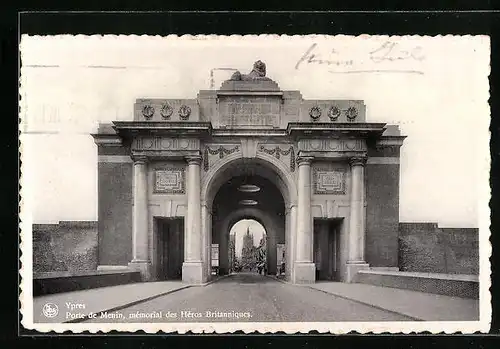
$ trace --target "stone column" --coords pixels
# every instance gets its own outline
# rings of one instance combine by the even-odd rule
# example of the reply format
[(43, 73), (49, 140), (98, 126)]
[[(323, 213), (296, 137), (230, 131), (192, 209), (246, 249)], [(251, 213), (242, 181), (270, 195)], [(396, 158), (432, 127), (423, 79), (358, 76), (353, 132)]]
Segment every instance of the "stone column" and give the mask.
[(149, 239), (148, 235), (149, 227), (148, 196), (147, 169), (147, 161), (146, 157), (134, 157), (133, 174), (134, 187), (133, 198), (133, 258), (129, 265), (130, 269), (139, 270), (143, 281), (147, 281), (151, 279), (151, 263), (149, 259)]
[(203, 282), (202, 242), (201, 225), (201, 198), (200, 169), (201, 157), (196, 156), (186, 158), (188, 163), (187, 178), (187, 214), (185, 217), (185, 249), (186, 253), (182, 269), (182, 280), (185, 282), (198, 284)]
[(210, 210), (209, 210), (207, 222), (207, 263), (206, 267), (208, 278), (209, 281), (211, 279), (212, 271), (212, 215)]
[(208, 273), (207, 266), (210, 265), (210, 251), (208, 247), (211, 243), (209, 241), (209, 234), (211, 234), (209, 226), (209, 211), (205, 202), (202, 206), (201, 214), (202, 230), (202, 241), (203, 239), (202, 248), (202, 259), (205, 266), (203, 270), (203, 280), (204, 282), (208, 281), (209, 277), (210, 277), (210, 273)]
[(203, 279), (206, 281), (210, 280), (212, 274), (211, 270), (212, 268), (211, 264), (212, 260), (212, 216), (209, 207), (205, 204), (204, 204), (201, 211), (202, 223), (203, 231), (202, 229), (203, 239), (203, 263), (205, 263), (204, 269)]
[(296, 253), (294, 279), (294, 283), (315, 283), (315, 266), (313, 262), (312, 249), (313, 237), (313, 233), (311, 209), (311, 167), (312, 157), (300, 157), (297, 159), (298, 169), (298, 208), (297, 206)]
[(365, 197), (364, 192), (364, 167), (366, 162), (366, 158), (350, 158), (351, 172), (351, 181), (350, 212), (349, 225), (348, 248), (347, 275), (346, 280), (348, 282), (353, 282), (358, 271), (363, 269), (367, 269), (369, 266), (364, 260), (364, 243), (365, 239), (364, 235), (365, 219), (364, 201)]
[(297, 234), (297, 204), (292, 204), (290, 208), (290, 213), (289, 211), (290, 219), (289, 217), (290, 224), (290, 228), (289, 237), (290, 245), (285, 247), (289, 250), (288, 258), (286, 262), (290, 277), (290, 281), (295, 280), (295, 266), (294, 268), (296, 258), (297, 246), (296, 248)]
[(291, 244), (290, 233), (290, 226), (291, 228), (290, 219), (290, 209), (287, 207), (285, 210), (285, 255), (284, 259), (286, 271), (285, 272), (285, 276), (286, 280), (289, 280), (289, 272), (288, 272), (290, 257), (289, 253), (289, 249)]

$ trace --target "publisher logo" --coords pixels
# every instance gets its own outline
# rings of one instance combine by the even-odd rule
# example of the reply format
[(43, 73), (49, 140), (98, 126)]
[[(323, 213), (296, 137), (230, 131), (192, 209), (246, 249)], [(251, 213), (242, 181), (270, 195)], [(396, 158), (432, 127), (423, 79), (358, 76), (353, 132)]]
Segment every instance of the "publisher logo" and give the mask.
[(47, 303), (43, 306), (42, 310), (42, 314), (43, 313), (45, 317), (50, 318), (54, 318), (58, 313), (59, 312), (58, 307), (56, 304), (52, 303)]

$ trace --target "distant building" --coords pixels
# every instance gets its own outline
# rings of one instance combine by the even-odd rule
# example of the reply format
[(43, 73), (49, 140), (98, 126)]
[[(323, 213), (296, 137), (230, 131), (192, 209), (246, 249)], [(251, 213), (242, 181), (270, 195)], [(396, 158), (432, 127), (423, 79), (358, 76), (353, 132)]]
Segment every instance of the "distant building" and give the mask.
[(253, 271), (256, 267), (256, 258), (253, 234), (250, 233), (249, 228), (247, 228), (247, 233), (243, 236), (242, 257), (242, 266), (244, 271)]

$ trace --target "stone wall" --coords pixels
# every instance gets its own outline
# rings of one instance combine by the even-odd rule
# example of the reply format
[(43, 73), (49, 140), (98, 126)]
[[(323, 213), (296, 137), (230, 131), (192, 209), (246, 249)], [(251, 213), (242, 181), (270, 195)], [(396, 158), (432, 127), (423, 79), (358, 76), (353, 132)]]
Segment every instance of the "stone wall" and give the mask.
[[(132, 260), (132, 204), (133, 198), (132, 194), (133, 166), (132, 162), (120, 162), (112, 159), (109, 161), (100, 161), (98, 165), (98, 212), (99, 250), (98, 254), (99, 260), (99, 265), (125, 265)], [(123, 147), (116, 147), (112, 150), (116, 153), (119, 150), (124, 152), (128, 151)], [(103, 151), (107, 148), (101, 147), (99, 151)], [(130, 155), (126, 156), (130, 159)]]
[(33, 273), (46, 272), (68, 272), (73, 273), (81, 271), (96, 270), (97, 266), (97, 248), (98, 244), (97, 227), (97, 222), (89, 221), (62, 221), (57, 224), (33, 224)]
[(436, 223), (399, 223), (399, 266), (401, 271), (431, 272), (438, 273), (463, 274), (479, 274), (479, 236), (477, 228), (439, 228)]
[(398, 235), (399, 213), (399, 181), (400, 169), (398, 164), (366, 164), (366, 250), (365, 254), (366, 262), (375, 267), (393, 267), (397, 266), (398, 260)]

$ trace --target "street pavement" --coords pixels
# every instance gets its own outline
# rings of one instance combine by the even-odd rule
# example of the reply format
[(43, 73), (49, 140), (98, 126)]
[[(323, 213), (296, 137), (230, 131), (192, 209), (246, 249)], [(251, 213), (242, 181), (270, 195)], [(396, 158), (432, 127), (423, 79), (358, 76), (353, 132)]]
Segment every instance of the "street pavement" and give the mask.
[(383, 287), (365, 284), (350, 284), (338, 282), (318, 282), (306, 286), (308, 287), (338, 296), (383, 309), (410, 316), (423, 321), (479, 321), (479, 300), (466, 298), (448, 296), (387, 287)]
[(280, 282), (272, 278), (252, 273), (240, 273), (231, 275), (204, 287), (191, 287), (116, 311), (97, 314), (97, 317), (85, 320), (85, 322), (129, 322), (133, 323), (150, 322), (261, 322), (272, 321), (311, 322), (352, 321), (416, 321), (412, 317), (340, 297), (307, 287), (293, 285)]

